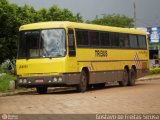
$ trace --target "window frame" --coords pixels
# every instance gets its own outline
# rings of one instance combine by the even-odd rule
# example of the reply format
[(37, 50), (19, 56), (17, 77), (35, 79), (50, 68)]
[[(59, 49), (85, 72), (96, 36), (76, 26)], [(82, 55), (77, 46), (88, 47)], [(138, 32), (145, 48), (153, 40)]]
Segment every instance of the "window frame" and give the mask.
[[(76, 51), (75, 38), (74, 29), (70, 28), (68, 28), (68, 37), (67, 35), (68, 39), (68, 53), (69, 57), (75, 57), (76, 55)], [(72, 40), (73, 44), (72, 42), (73, 45), (71, 45), (73, 48), (74, 49), (70, 49), (71, 47), (70, 48), (70, 44), (69, 33), (70, 35), (69, 31), (72, 31), (73, 37), (73, 42)]]
[[(21, 32), (32, 31), (40, 31), (40, 34), (42, 30), (58, 29), (63, 29), (65, 33), (65, 41), (64, 39), (65, 43), (65, 48), (66, 52), (65, 52), (64, 56), (59, 56), (55, 58), (59, 58), (66, 57), (67, 53), (67, 38), (66, 40), (67, 33), (66, 35), (67, 32), (65, 28), (61, 27), (59, 28), (49, 28), (39, 29), (35, 29), (23, 30), (19, 31), (18, 47), (17, 52), (17, 58), (20, 59), (33, 59), (42, 58), (40, 59), (45, 58), (43, 59), (48, 58), (54, 58), (52, 57), (41, 57), (40, 55), (40, 51), (39, 53), (39, 57), (23, 57), (19, 56), (20, 46), (21, 43), (20, 42), (21, 37), (19, 36), (21, 36)], [(41, 37), (40, 36), (39, 46), (39, 50), (41, 46), (40, 43), (43, 42)]]
[[(83, 47), (85, 48), (88, 47), (89, 49), (90, 45), (88, 34), (88, 30), (84, 29), (75, 29), (75, 32), (76, 36), (75, 34), (76, 44), (77, 48), (81, 47), (79, 48)], [(77, 35), (77, 31), (82, 31), (87, 32), (87, 37), (86, 37), (88, 40), (88, 45), (79, 45), (78, 42)]]
[[(107, 32), (103, 31), (100, 31), (102, 32), (99, 32), (99, 35), (100, 39), (99, 37), (100, 43), (100, 47), (103, 48), (111, 48), (111, 42), (109, 36), (109, 32), (105, 31)], [(103, 34), (108, 34), (108, 39), (107, 37), (109, 44), (109, 46), (104, 45), (103, 47), (102, 42), (101, 35)]]
[[(147, 45), (146, 36), (144, 35), (137, 35), (138, 42), (139, 48), (140, 49), (147, 49)], [(145, 39), (143, 39), (145, 43), (145, 47), (141, 47), (140, 45), (139, 38), (140, 36), (144, 38)], [(141, 41), (143, 42), (142, 39)], [(143, 44), (143, 43), (142, 42), (142, 44)]]
[[(82, 29), (75, 28), (75, 35), (78, 32), (76, 32), (77, 30), (80, 31), (88, 31), (88, 45), (78, 45), (77, 40), (77, 35), (74, 36), (76, 36), (76, 47), (79, 48), (89, 48), (93, 49), (91, 48), (100, 49), (120, 49), (135, 50), (147, 50), (147, 39), (145, 36), (147, 35), (141, 34), (128, 33), (122, 32), (118, 32), (104, 31), (98, 30), (100, 31), (96, 30)], [(91, 45), (91, 42), (89, 36), (89, 32), (93, 32), (91, 31), (98, 32), (99, 34), (99, 46), (93, 45)], [(124, 34), (127, 35), (128, 43), (128, 47), (120, 47), (120, 34)], [(106, 32), (108, 35), (109, 42), (109, 46), (102, 45), (101, 34), (105, 34)], [(130, 35), (135, 35), (137, 39), (137, 45), (139, 45), (135, 48), (131, 47)], [(144, 36), (145, 38), (145, 45), (146, 47), (144, 48), (140, 48), (138, 38), (139, 34), (140, 36)], [(118, 40), (118, 44), (117, 46), (113, 46), (112, 44), (111, 35), (112, 35), (115, 37), (113, 38)]]
[[(100, 46), (100, 32), (99, 31), (89, 30), (88, 32), (89, 46), (92, 48), (96, 48), (94, 47), (99, 48)], [(98, 42), (98, 45), (94, 45), (92, 44), (93, 40), (92, 38), (91, 40), (91, 35), (90, 37), (91, 33), (98, 33), (98, 38), (97, 36), (98, 40), (95, 42)]]

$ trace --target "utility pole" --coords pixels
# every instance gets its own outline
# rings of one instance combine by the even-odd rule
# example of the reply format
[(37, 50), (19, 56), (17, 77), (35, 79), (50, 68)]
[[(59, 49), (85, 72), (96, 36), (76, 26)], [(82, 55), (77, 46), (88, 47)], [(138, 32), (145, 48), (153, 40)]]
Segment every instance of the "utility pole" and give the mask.
[(136, 15), (136, 3), (134, 1), (133, 5), (134, 9), (134, 25), (136, 29), (137, 24), (135, 23), (137, 22), (136, 18), (137, 20)]

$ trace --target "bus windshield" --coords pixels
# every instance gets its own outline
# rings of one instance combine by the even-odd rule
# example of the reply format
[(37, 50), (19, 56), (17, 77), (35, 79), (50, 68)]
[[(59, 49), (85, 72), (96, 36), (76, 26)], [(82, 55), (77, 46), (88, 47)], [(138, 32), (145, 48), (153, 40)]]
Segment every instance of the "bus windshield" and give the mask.
[(54, 57), (61, 57), (65, 56), (66, 52), (65, 41), (65, 30), (63, 29), (47, 29), (43, 30), (39, 30), (27, 31), (22, 31), (20, 32), (19, 47), (18, 54), (18, 58), (37, 58)]

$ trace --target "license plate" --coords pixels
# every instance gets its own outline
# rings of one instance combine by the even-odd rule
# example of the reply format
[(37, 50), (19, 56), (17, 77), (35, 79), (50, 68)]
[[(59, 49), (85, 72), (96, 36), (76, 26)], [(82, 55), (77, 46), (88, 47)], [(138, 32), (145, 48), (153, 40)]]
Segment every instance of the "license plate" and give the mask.
[(45, 81), (43, 80), (35, 80), (36, 83), (43, 83)]

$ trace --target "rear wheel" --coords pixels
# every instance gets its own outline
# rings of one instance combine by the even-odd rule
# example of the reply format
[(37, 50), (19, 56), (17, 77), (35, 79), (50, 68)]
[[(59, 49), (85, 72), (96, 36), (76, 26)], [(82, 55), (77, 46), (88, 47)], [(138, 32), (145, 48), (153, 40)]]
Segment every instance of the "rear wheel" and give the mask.
[(129, 78), (128, 85), (131, 86), (135, 85), (136, 78), (137, 74), (136, 76), (136, 71), (132, 68), (130, 71)]
[(42, 86), (40, 87), (35, 88), (37, 89), (37, 93), (42, 94), (46, 94), (47, 92), (47, 87)]
[(123, 80), (121, 81), (119, 81), (119, 85), (124, 87), (125, 86), (129, 85), (128, 84), (128, 81), (129, 77), (127, 69), (124, 69), (123, 74)]
[(87, 89), (87, 76), (85, 71), (82, 71), (80, 76), (80, 80), (78, 86), (77, 84), (77, 88), (78, 92), (85, 92)]

